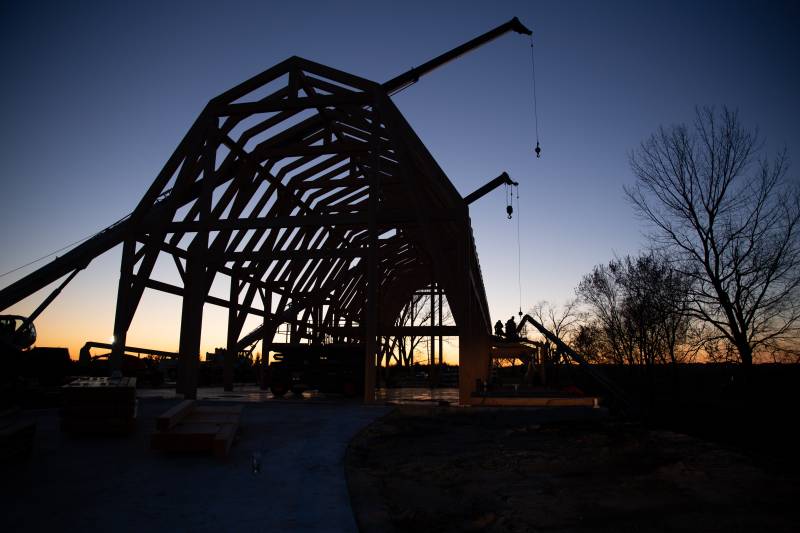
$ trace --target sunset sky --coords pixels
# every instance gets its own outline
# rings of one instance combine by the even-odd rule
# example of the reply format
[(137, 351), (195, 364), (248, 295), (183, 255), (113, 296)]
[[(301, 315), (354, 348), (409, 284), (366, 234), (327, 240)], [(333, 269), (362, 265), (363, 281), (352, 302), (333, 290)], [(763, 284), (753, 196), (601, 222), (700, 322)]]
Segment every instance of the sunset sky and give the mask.
[[(529, 40), (511, 33), (429, 75), (392, 98), (463, 196), (505, 170), (520, 183), (522, 246), (522, 307), (526, 310), (542, 299), (559, 304), (572, 297), (579, 279), (597, 263), (642, 249), (644, 228), (622, 196), (622, 186), (633, 182), (627, 154), (659, 126), (691, 121), (696, 105), (725, 105), (739, 110), (743, 124), (760, 129), (766, 156), (786, 147), (792, 162), (791, 176), (800, 176), (800, 36), (800, 2), (422, 2), (360, 2), (9, 2), (0, 2), (0, 56), (3, 68), (0, 134), (0, 274), (103, 229), (133, 209), (207, 100), (293, 54), (382, 82), (516, 16), (534, 31), (541, 159), (535, 159)], [(69, 346), (73, 358), (86, 340), (106, 341), (111, 336), (120, 258), (118, 247), (91, 263), (36, 322), (41, 346)], [(472, 222), (493, 319), (505, 320), (518, 310), (516, 220), (507, 221), (502, 188), (471, 206)], [(180, 299), (147, 290), (131, 327), (128, 344), (177, 350)], [(226, 310), (206, 306), (202, 351), (224, 345)], [(2, 313), (28, 314), (48, 293), (47, 288)], [(2, 288), (46, 261), (0, 278)]]

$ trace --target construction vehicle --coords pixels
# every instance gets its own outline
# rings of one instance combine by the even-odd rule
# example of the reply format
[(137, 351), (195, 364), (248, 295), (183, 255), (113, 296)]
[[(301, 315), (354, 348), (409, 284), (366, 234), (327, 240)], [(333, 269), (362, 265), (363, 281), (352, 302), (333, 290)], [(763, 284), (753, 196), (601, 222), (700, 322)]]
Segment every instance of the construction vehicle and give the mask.
[(0, 344), (4, 349), (23, 350), (27, 350), (35, 343), (37, 336), (35, 327), (33, 322), (22, 316), (14, 315), (0, 315)]
[[(213, 352), (206, 352), (205, 356), (205, 360), (200, 362), (199, 367), (198, 382), (203, 385), (208, 386), (219, 386), (224, 384), (224, 362), (228, 351), (224, 348), (217, 347)], [(239, 383), (257, 383), (256, 377), (257, 369), (253, 356), (252, 351), (243, 350), (235, 354), (233, 363), (232, 373), (233, 381)]]
[[(137, 377), (137, 386), (159, 387), (167, 382), (176, 382), (177, 368), (178, 353), (168, 351), (130, 346), (125, 346), (124, 353), (120, 370), (123, 376)], [(111, 371), (111, 364), (110, 359), (113, 348), (112, 344), (88, 340), (80, 350), (78, 362), (79, 374), (93, 376), (108, 376)], [(92, 354), (92, 349), (105, 350), (98, 354)]]
[(14, 315), (1, 315), (0, 320), (0, 409), (22, 404), (39, 406), (48, 404), (57, 395), (56, 390), (72, 372), (73, 366), (67, 348), (49, 347), (34, 347), (37, 337), (35, 326), (29, 317)]
[(546, 328), (539, 322), (526, 313), (517, 327), (517, 334), (520, 335), (524, 330), (526, 324), (530, 324), (541, 333), (544, 338), (555, 346), (558, 353), (570, 359), (576, 364), (608, 393), (613, 397), (617, 407), (630, 412), (635, 407), (622, 389), (613, 381), (604, 374), (601, 369), (593, 367), (586, 359), (571, 348), (557, 336)]
[(340, 393), (348, 397), (353, 397), (362, 393), (364, 380), (363, 348), (356, 344), (272, 344), (273, 359), (264, 377), (265, 383), (276, 398), (283, 396), (290, 391), (298, 396), (307, 390), (314, 390), (327, 393)]
[(75, 266), (75, 268), (44, 300), (28, 317), (16, 315), (0, 315), (0, 408), (16, 403), (21, 392), (26, 397), (30, 391), (61, 386), (74, 369), (67, 348), (45, 347), (33, 347), (37, 337), (34, 321), (60, 293), (63, 289), (87, 264), (83, 263)]

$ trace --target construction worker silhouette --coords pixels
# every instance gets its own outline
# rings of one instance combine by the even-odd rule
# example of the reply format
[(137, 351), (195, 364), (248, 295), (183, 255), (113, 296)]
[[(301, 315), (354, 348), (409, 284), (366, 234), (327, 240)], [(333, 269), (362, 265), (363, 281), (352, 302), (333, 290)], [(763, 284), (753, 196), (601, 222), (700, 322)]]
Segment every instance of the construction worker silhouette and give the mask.
[(511, 317), (505, 324), (505, 334), (508, 339), (513, 340), (519, 339), (518, 338), (516, 321), (512, 315)]
[(499, 319), (494, 326), (494, 332), (496, 336), (501, 337), (504, 335), (504, 331), (502, 322)]

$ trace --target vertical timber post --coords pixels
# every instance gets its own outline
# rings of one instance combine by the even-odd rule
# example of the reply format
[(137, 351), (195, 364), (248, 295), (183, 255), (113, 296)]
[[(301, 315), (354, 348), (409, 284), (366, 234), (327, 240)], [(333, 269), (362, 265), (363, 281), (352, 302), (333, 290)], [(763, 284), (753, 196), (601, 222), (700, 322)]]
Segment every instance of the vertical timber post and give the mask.
[(469, 269), (468, 260), (468, 233), (466, 230), (459, 240), (458, 251), (458, 261), (461, 265), (460, 273), (463, 277), (457, 285), (460, 289), (460, 298), (461, 317), (459, 325), (459, 402), (462, 406), (471, 403), (471, 394), (475, 387), (475, 373), (472, 367), (472, 340), (470, 332), (471, 325)]
[(134, 264), (135, 241), (131, 239), (125, 239), (123, 246), (120, 274), (113, 331), (112, 351), (110, 358), (110, 370), (113, 372), (121, 370), (123, 357), (125, 349), (127, 333), (133, 314), (130, 308), (130, 300), (131, 286)]
[(264, 382), (265, 374), (269, 366), (269, 355), (272, 341), (276, 331), (276, 326), (272, 325), (268, 326), (269, 317), (272, 311), (272, 293), (269, 289), (262, 292), (262, 301), (264, 310), (263, 325), (262, 332), (263, 330), (260, 368), (258, 372), (259, 387), (264, 388)]
[(223, 385), (225, 391), (233, 391), (234, 360), (238, 355), (238, 338), (240, 332), (238, 314), (237, 307), (238, 309), (240, 286), (238, 278), (232, 276), (230, 280), (229, 306), (228, 311), (227, 336), (227, 341), (223, 364)]
[(436, 357), (435, 332), (435, 321), (436, 317), (435, 310), (435, 304), (436, 300), (435, 295), (436, 291), (435, 286), (435, 282), (432, 274), (431, 278), (430, 295), (430, 321), (431, 325), (429, 369), (429, 385), (432, 387), (436, 385), (437, 380)]
[(365, 403), (373, 403), (375, 396), (375, 375), (377, 324), (377, 253), (375, 239), (375, 215), (373, 207), (375, 192), (374, 187), (370, 187), (369, 212), (370, 212), (368, 238), (369, 244), (367, 266), (367, 300), (365, 308), (365, 337), (364, 342), (365, 352), (364, 399)]
[[(413, 365), (413, 357), (414, 337), (413, 333), (410, 338), (410, 344), (411, 348), (406, 355), (407, 367), (412, 369)], [(416, 326), (415, 322), (416, 292), (413, 292), (411, 298), (411, 309), (410, 313), (411, 317), (410, 326)]]
[[(438, 288), (439, 301), (438, 304), (438, 317), (439, 327), (443, 326), (443, 313), (442, 309), (443, 299), (443, 291), (441, 286), (437, 286)], [(441, 333), (439, 336), (439, 372), (440, 374), (442, 369), (443, 363), (443, 336)]]
[(463, 288), (462, 303), (462, 320), (463, 324), (459, 324), (459, 402), (464, 405), (472, 403), (472, 392), (476, 390), (477, 381), (483, 381), (488, 378), (489, 348), (488, 332), (484, 331), (476, 305), (478, 304), (471, 278), (471, 273), (473, 268), (471, 251), (472, 247), (471, 235), (468, 217), (463, 227), (463, 236), (459, 241), (460, 245), (459, 258), (463, 265), (463, 271), (464, 279), (460, 280), (460, 284)]
[[(179, 346), (178, 391), (183, 394), (185, 399), (196, 399), (197, 392), (200, 348), (204, 301), (208, 289), (206, 268), (209, 232), (206, 225), (198, 231), (188, 248), (182, 305)], [(216, 145), (212, 144), (218, 124), (218, 118), (206, 115), (206, 139), (203, 150), (204, 163), (201, 193), (199, 199), (199, 215), (201, 227), (209, 222), (211, 210), (211, 195), (214, 184)]]
[[(370, 138), (372, 167), (368, 173), (369, 192), (368, 203), (368, 225), (367, 278), (365, 316), (365, 335), (364, 344), (365, 348), (364, 403), (372, 403), (375, 399), (375, 367), (377, 347), (377, 309), (378, 284), (377, 227), (377, 220), (379, 185), (379, 155), (380, 145), (377, 106), (373, 104), (371, 140)], [(377, 91), (373, 98), (378, 99)]]
[(193, 243), (189, 248), (189, 256), (187, 260), (181, 316), (177, 392), (182, 393), (186, 399), (196, 399), (197, 387), (197, 377), (199, 365), (200, 345), (203, 309), (203, 297), (202, 293), (205, 282), (205, 270), (201, 253), (198, 249), (200, 244)]

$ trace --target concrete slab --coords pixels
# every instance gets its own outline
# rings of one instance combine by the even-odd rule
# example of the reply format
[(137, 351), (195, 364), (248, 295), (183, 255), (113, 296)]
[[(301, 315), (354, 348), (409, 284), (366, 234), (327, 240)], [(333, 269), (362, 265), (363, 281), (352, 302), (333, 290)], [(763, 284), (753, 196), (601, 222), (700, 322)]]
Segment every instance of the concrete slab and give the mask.
[(176, 403), (177, 399), (139, 399), (139, 416), (135, 433), (126, 437), (78, 437), (60, 433), (57, 410), (44, 410), (33, 413), (38, 423), (34, 453), (28, 461), (5, 466), (0, 482), (0, 499), (5, 510), (0, 515), (0, 531), (78, 530), (83, 531), (272, 531), (276, 530), (348, 532), (357, 530), (350, 506), (344, 474), (343, 459), (347, 444), (357, 431), (389, 410), (383, 406), (367, 406), (352, 402), (285, 402), (245, 403), (242, 419), (243, 432), (227, 458), (219, 460), (209, 455), (170, 455), (151, 450), (149, 444), (156, 416)]

